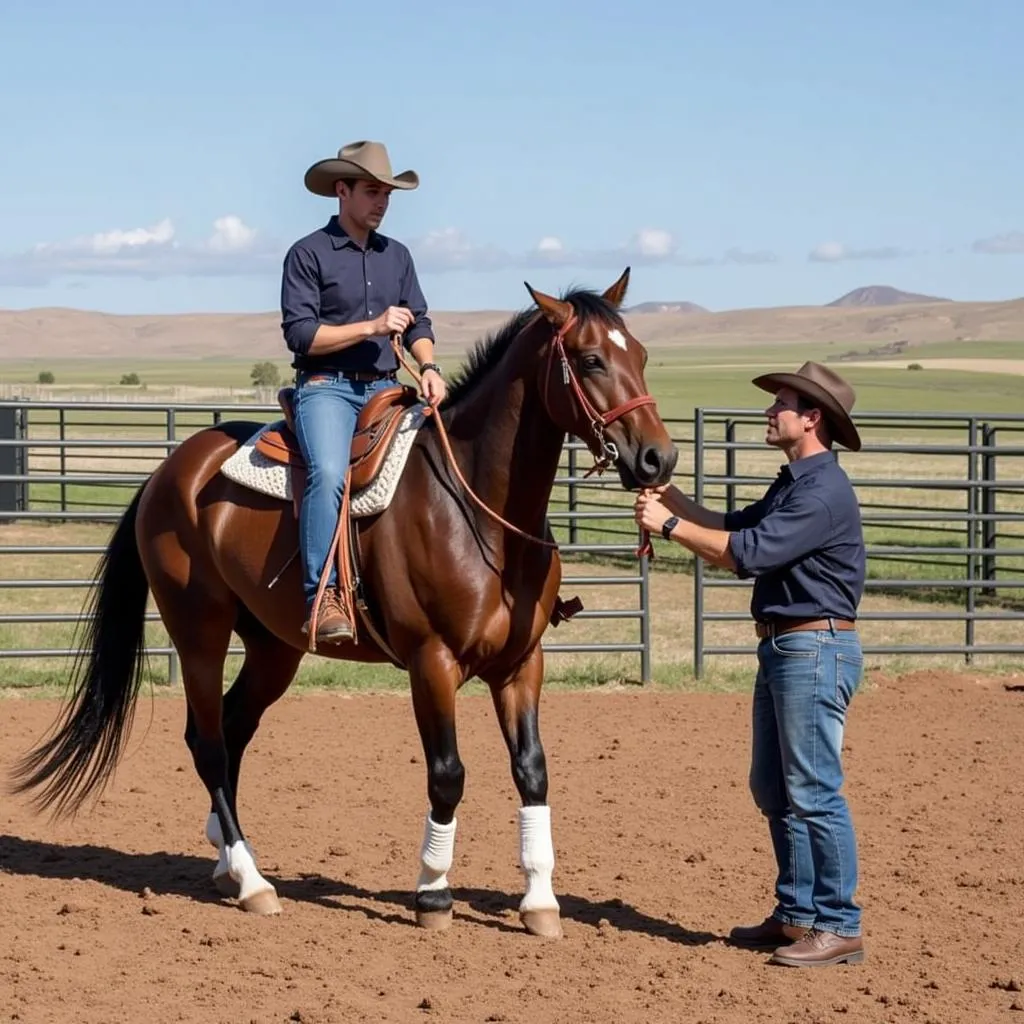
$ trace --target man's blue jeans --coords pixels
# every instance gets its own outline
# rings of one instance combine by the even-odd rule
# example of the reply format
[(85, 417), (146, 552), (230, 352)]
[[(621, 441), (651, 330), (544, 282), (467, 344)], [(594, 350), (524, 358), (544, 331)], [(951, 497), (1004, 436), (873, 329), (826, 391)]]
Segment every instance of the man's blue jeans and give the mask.
[(794, 631), (761, 640), (757, 651), (759, 666), (753, 696), (753, 736), (750, 787), (755, 803), (768, 820), (778, 871), (774, 917), (788, 924), (814, 928), (844, 936), (861, 934), (861, 908), (853, 901), (859, 875), (856, 842), (847, 802), (840, 792), (843, 781), (841, 750), (847, 708), (862, 679), (863, 658), (859, 636), (855, 630)]
[[(300, 508), (299, 531), (303, 570), (303, 586), (307, 612), (311, 611), (323, 569), (337, 525), (344, 484), (350, 458), (352, 441), (359, 413), (368, 400), (381, 388), (395, 385), (389, 380), (362, 382), (349, 380), (336, 372), (301, 372), (297, 378), (294, 402), (294, 415), (297, 439), (307, 467), (306, 481)], [(327, 586), (337, 586), (336, 566), (332, 565)]]

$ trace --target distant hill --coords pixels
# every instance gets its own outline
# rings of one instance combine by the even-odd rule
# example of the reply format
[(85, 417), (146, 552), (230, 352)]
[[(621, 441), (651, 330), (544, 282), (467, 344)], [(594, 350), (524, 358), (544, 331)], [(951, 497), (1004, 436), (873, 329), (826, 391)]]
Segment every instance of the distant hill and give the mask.
[(681, 313), (708, 313), (707, 309), (697, 304), (690, 302), (666, 302), (648, 301), (626, 308), (623, 312), (628, 314), (641, 313), (660, 313), (664, 314)]
[(838, 308), (886, 306), (917, 303), (949, 302), (953, 300), (943, 298), (906, 292), (889, 286), (874, 285), (855, 289), (825, 305)]
[[(806, 344), (817, 359), (898, 343), (911, 346), (932, 342), (1024, 341), (1024, 299), (1005, 301), (966, 302), (943, 300), (929, 303), (904, 301), (881, 308), (873, 306), (799, 306), (738, 309), (715, 312), (660, 312), (660, 306), (684, 306), (680, 303), (653, 303), (658, 311), (626, 310), (626, 318), (631, 330), (647, 347), (785, 345)], [(140, 360), (225, 359), (285, 361), (288, 357), (281, 335), (280, 312), (158, 315), (118, 315), (67, 309), (0, 310), (0, 386), (6, 361), (43, 361), (59, 375), (60, 359), (130, 359), (133, 365)], [(432, 311), (441, 364), (453, 364), (476, 341), (508, 319), (512, 312), (496, 310), (452, 311)]]

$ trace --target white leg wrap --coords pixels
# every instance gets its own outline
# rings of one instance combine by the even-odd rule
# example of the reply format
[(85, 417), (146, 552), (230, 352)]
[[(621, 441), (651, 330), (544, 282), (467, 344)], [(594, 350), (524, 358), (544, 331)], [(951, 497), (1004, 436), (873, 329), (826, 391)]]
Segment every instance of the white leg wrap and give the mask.
[[(231, 873), (227, 848), (223, 838), (219, 817), (215, 812), (211, 812), (207, 819), (205, 832), (208, 842), (218, 850), (218, 861), (213, 873), (214, 879), (218, 879)], [(251, 844), (245, 840), (245, 846), (251, 858), (255, 856)]]
[(428, 812), (426, 819), (424, 836), (420, 854), (420, 872), (417, 884), (417, 891), (430, 890), (441, 890), (449, 887), (447, 872), (452, 865), (457, 819), (453, 818), (452, 822), (446, 825), (436, 824)]
[(239, 899), (243, 901), (256, 894), (268, 891), (273, 891), (273, 886), (260, 875), (251, 852), (245, 842), (239, 841), (227, 849), (228, 870), (231, 877), (240, 886)]
[(520, 905), (520, 910), (560, 909), (552, 887), (552, 877), (555, 861), (551, 831), (551, 810), (549, 805), (521, 807), (519, 811), (521, 862), (526, 880), (526, 890)]

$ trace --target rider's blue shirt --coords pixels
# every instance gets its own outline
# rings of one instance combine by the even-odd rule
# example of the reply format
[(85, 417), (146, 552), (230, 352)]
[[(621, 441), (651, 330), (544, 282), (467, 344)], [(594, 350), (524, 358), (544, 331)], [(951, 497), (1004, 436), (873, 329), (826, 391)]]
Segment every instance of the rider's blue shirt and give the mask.
[(419, 338), (433, 338), (432, 326), (410, 252), (401, 242), (372, 231), (364, 250), (342, 228), (335, 216), (325, 226), (294, 242), (284, 257), (281, 292), (282, 328), (287, 345), (294, 355), (292, 366), (300, 370), (332, 370), (370, 372), (387, 372), (397, 370), (397, 361), (387, 335), (373, 337), (348, 348), (321, 356), (307, 354), (320, 324), (341, 325), (374, 319), (391, 306), (407, 305), (416, 318), (402, 340), (407, 349)]

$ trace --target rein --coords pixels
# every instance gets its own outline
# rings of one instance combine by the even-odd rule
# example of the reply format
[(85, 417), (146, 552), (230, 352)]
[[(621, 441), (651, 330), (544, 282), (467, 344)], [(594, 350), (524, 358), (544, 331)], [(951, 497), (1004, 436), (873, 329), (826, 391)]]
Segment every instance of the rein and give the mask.
[[(548, 364), (542, 400), (546, 411), (552, 420), (548, 398), (556, 351), (560, 359), (563, 384), (571, 387), (574, 396), (589, 423), (600, 452), (596, 453), (588, 441), (588, 447), (595, 458), (595, 464), (585, 475), (604, 472), (620, 455), (616, 447), (606, 436), (604, 428), (636, 408), (655, 403), (655, 399), (649, 394), (630, 399), (606, 413), (598, 411), (587, 397), (569, 360), (564, 347), (564, 339), (577, 321), (574, 312), (557, 332), (549, 350)], [(522, 530), (506, 520), (493, 510), (473, 491), (460, 470), (441, 416), (437, 413), (434, 417), (446, 456), (456, 477), (466, 492), (478, 507), (506, 529), (526, 540), (544, 547), (557, 548), (559, 543), (539, 538)], [(423, 381), (420, 373), (405, 359), (400, 337), (397, 332), (391, 335), (392, 347), (398, 360), (419, 385)], [(654, 556), (649, 533), (644, 529), (637, 555)], [(435, 413), (434, 407), (427, 404), (423, 413), (428, 416)]]

